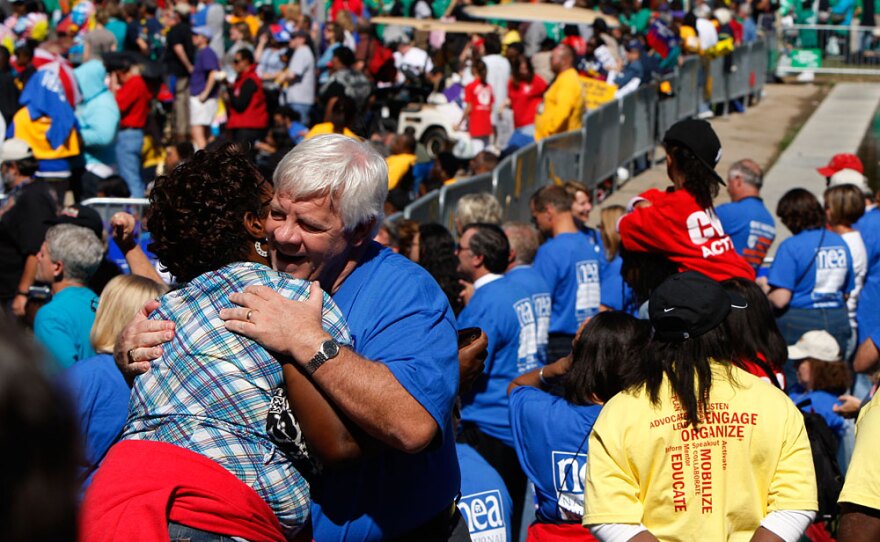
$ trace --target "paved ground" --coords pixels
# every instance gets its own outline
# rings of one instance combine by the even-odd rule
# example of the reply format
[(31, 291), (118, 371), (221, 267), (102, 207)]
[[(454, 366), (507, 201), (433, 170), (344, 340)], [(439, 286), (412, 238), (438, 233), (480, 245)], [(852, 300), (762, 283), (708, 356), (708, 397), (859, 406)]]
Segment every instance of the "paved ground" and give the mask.
[[(779, 157), (765, 177), (764, 199), (770, 209), (774, 209), (778, 201), (786, 191), (797, 186), (812, 190), (820, 199), (825, 189), (824, 179), (814, 170), (826, 164), (831, 156), (838, 153), (856, 153), (874, 116), (880, 100), (880, 84), (854, 83), (838, 83), (811, 116), (793, 141)], [(777, 242), (789, 236), (787, 229), (779, 223)]]
[[(717, 170), (724, 177), (731, 163), (743, 158), (752, 158), (766, 170), (776, 159), (779, 153), (779, 145), (798, 125), (803, 123), (820, 104), (827, 88), (814, 85), (767, 85), (761, 103), (749, 109), (743, 114), (735, 114), (710, 120), (722, 143), (723, 156)], [(660, 164), (624, 184), (619, 191), (609, 197), (603, 204), (625, 204), (634, 196), (649, 188), (664, 187), (669, 184), (664, 161)], [(716, 203), (729, 201), (727, 194), (723, 190)], [(591, 218), (594, 225), (598, 220), (598, 213), (594, 213)], [(658, 149), (657, 157), (663, 157), (663, 149)]]

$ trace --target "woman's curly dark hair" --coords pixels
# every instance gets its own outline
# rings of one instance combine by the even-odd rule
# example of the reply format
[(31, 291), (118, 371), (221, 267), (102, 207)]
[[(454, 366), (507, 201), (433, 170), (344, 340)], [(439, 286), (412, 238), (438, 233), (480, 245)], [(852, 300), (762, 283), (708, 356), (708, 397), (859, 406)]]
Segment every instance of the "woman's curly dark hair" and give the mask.
[(244, 215), (250, 212), (262, 217), (268, 212), (261, 189), (266, 180), (235, 144), (226, 144), (213, 151), (199, 151), (188, 161), (178, 166), (169, 174), (157, 178), (150, 196), (150, 206), (146, 213), (147, 225), (153, 239), (149, 248), (159, 259), (165, 269), (179, 281), (187, 282), (202, 274), (235, 262), (247, 261), (250, 247), (253, 242), (243, 225)]
[(446, 296), (455, 314), (459, 314), (464, 307), (459, 297), (462, 288), (459, 281), (463, 278), (457, 269), (459, 263), (455, 253), (455, 240), (447, 229), (441, 224), (432, 223), (419, 226), (419, 264), (431, 274), (440, 286)]

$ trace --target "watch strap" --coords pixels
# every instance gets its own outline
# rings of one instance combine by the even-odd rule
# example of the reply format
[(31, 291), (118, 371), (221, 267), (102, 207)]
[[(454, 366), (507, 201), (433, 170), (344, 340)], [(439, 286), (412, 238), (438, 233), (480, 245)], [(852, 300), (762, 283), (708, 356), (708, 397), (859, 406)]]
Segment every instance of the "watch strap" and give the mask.
[(319, 350), (307, 364), (305, 368), (308, 375), (311, 375), (327, 361), (327, 357), (325, 355), (322, 350)]

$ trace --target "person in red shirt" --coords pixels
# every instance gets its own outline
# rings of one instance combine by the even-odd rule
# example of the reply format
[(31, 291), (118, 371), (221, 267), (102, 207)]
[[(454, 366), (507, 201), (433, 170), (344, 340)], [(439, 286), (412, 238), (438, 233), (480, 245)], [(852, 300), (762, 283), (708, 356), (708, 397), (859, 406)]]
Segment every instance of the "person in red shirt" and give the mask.
[(128, 57), (121, 57), (119, 66), (111, 74), (111, 90), (114, 94), (120, 111), (120, 124), (115, 148), (119, 172), (128, 187), (131, 197), (138, 198), (144, 197), (144, 183), (141, 173), (144, 132), (150, 107), (151, 95), (144, 80), (139, 73), (138, 69)]
[(478, 152), (488, 146), (493, 132), (491, 117), (494, 101), (493, 92), (491, 86), (485, 82), (487, 73), (486, 64), (481, 60), (477, 60), (472, 67), (472, 73), (475, 80), (465, 87), (465, 108), (460, 124), (467, 121), (469, 133), (472, 139), (481, 142), (483, 147), (477, 150)]
[(623, 248), (632, 252), (660, 256), (670, 261), (681, 272), (691, 270), (700, 272), (717, 281), (738, 277), (755, 280), (755, 271), (736, 251), (730, 237), (725, 234), (712, 202), (724, 181), (714, 170), (722, 154), (720, 141), (708, 122), (694, 119), (687, 119), (674, 124), (666, 133), (663, 141), (667, 156), (667, 172), (674, 185), (665, 191), (654, 189), (644, 192), (630, 203), (632, 211), (620, 219), (618, 226)]
[(543, 96), (549, 86), (546, 81), (535, 73), (529, 57), (519, 56), (513, 63), (514, 70), (508, 85), (508, 103), (513, 112), (515, 130), (534, 138), (534, 125), (537, 109), (543, 102)]
[(241, 143), (249, 143), (257, 141), (263, 138), (269, 123), (269, 118), (265, 93), (261, 79), (257, 74), (253, 53), (247, 49), (241, 49), (234, 54), (233, 66), (237, 75), (235, 80), (229, 88), (229, 117), (226, 127), (231, 133), (232, 140)]

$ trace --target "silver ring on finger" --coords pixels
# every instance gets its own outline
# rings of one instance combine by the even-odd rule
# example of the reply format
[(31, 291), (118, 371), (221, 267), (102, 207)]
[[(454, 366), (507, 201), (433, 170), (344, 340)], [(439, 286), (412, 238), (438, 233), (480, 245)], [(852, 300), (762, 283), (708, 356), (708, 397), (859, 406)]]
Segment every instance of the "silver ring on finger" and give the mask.
[(135, 349), (134, 348), (127, 350), (127, 358), (129, 363), (132, 364), (136, 363), (133, 353)]
[(246, 319), (247, 321), (251, 321), (252, 313), (253, 315), (253, 310), (249, 310), (246, 315)]

